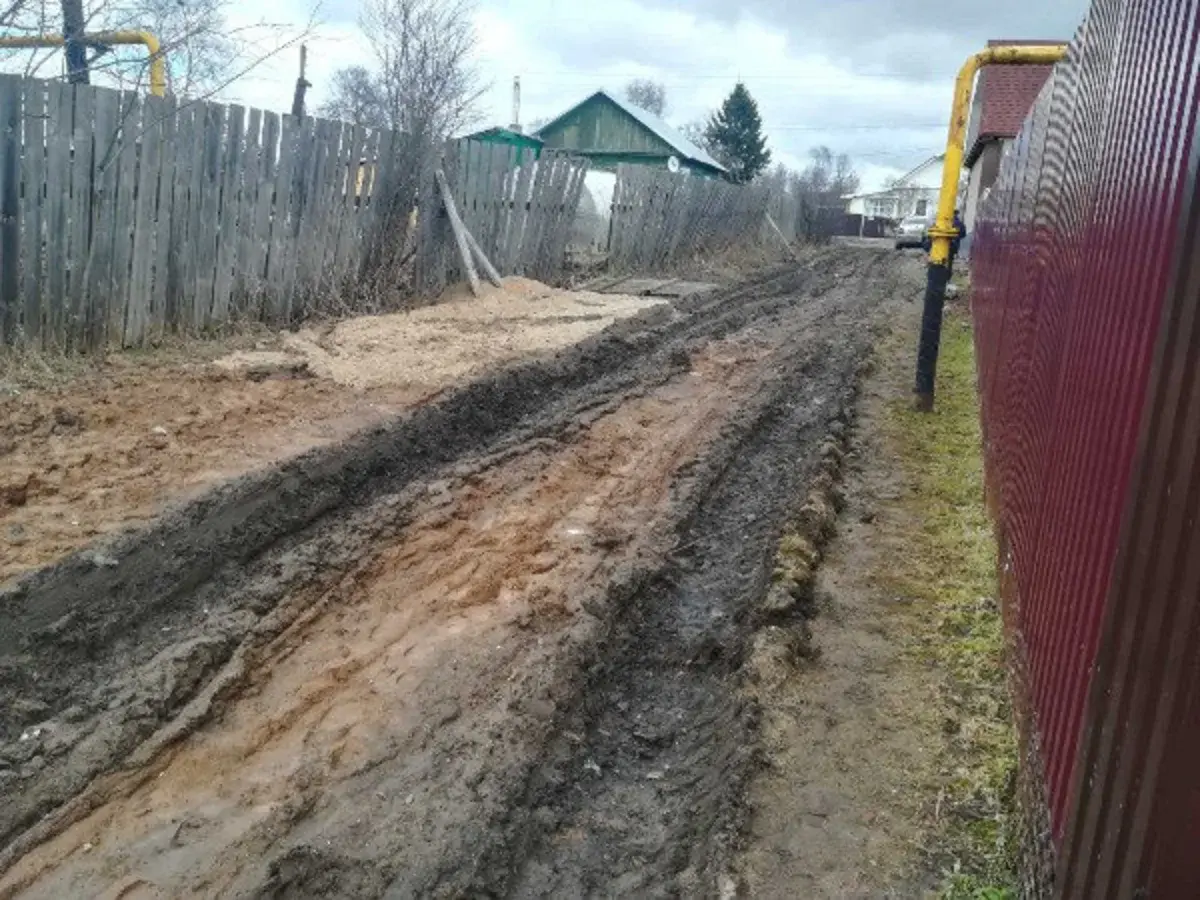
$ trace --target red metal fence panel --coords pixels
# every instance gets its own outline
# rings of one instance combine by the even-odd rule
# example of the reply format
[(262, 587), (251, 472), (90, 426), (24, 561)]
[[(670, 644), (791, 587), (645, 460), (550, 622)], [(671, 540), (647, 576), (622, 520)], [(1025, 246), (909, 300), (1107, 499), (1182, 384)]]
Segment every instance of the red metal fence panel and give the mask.
[[(1174, 570), (1161, 541), (1146, 541), (1164, 519), (1189, 535), (1196, 521), (1167, 515), (1173, 488), (1177, 506), (1200, 481), (1197, 430), (1183, 432), (1156, 404), (1200, 404), (1200, 372), (1187, 352), (1200, 353), (1200, 344), (1175, 341), (1189, 297), (1183, 267), (1197, 256), (1185, 229), (1195, 204), (1199, 0), (1095, 0), (1066, 61), (1057, 68), (1005, 160), (978, 222), (972, 256), (972, 291), (989, 496), (1000, 538), (1002, 583), (1014, 654), (1020, 725), (1039, 774), (1060, 859), (1059, 891), (1082, 897), (1129, 897), (1162, 874), (1147, 859), (1159, 857), (1163, 780), (1148, 786), (1137, 763), (1169, 768), (1176, 748), (1164, 738), (1174, 719), (1137, 716), (1167, 691), (1178, 714), (1200, 694), (1200, 640), (1175, 646), (1154, 629), (1169, 621), (1200, 628), (1190, 617), (1200, 592), (1186, 576), (1158, 579), (1160, 568)], [(1178, 822), (1200, 849), (1200, 783), (1188, 806), (1173, 806)], [(1163, 466), (1178, 468), (1178, 480), (1164, 480)], [(1161, 587), (1161, 598), (1143, 593), (1149, 583)], [(1175, 394), (1165, 395), (1167, 377), (1175, 378)], [(1143, 820), (1132, 819), (1135, 804), (1143, 803)], [(1188, 550), (1181, 537), (1172, 551)], [(1200, 858), (1190, 863), (1200, 877)]]

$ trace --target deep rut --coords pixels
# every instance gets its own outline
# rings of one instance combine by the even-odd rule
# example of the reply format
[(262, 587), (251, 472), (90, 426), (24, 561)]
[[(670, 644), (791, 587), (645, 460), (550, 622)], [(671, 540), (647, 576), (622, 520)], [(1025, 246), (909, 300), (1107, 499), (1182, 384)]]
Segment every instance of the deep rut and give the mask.
[[(735, 690), (748, 639), (754, 628), (753, 601), (767, 591), (775, 545), (786, 514), (816, 465), (815, 448), (854, 397), (849, 387), (869, 343), (865, 333), (852, 340), (819, 340), (782, 357), (776, 375), (745, 403), (751, 422), (731, 455), (731, 462), (682, 529), (669, 566), (633, 599), (611, 651), (594, 673), (511, 818), (509, 842), (495, 856), (488, 880), (478, 886), (490, 895), (512, 897), (691, 897), (715, 895), (728, 888), (726, 868), (744, 779), (752, 762), (753, 714)], [(825, 323), (849, 325), (853, 318), (844, 312)]]

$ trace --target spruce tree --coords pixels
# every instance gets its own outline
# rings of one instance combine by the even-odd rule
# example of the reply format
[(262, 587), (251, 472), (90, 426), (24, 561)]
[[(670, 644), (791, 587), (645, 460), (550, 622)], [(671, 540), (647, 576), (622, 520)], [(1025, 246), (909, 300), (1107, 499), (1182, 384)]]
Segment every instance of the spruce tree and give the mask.
[(771, 153), (766, 147), (766, 139), (762, 132), (762, 122), (757, 105), (743, 83), (739, 82), (717, 112), (713, 114), (706, 128), (707, 143), (714, 149), (716, 158), (729, 169), (729, 179), (736, 183), (748, 183), (767, 168), (771, 160)]

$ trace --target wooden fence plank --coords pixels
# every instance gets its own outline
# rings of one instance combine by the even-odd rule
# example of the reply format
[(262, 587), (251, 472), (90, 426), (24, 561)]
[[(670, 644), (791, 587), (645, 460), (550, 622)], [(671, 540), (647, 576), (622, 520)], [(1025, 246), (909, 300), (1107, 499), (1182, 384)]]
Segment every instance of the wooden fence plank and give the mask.
[(518, 169), (513, 178), (513, 186), (510, 202), (510, 213), (506, 227), (506, 249), (504, 255), (504, 262), (501, 268), (502, 273), (516, 274), (523, 240), (523, 233), (527, 216), (527, 199), (536, 161), (532, 152), (520, 147), (517, 152)]
[(221, 179), (221, 162), (223, 153), (226, 119), (226, 108), (219, 104), (205, 102), (203, 106), (203, 136), (200, 172), (200, 214), (196, 220), (197, 232), (194, 238), (188, 236), (195, 249), (196, 272), (195, 319), (198, 328), (208, 330), (214, 323), (214, 300), (219, 229), (219, 210)]
[(86, 326), (86, 262), (89, 255), (89, 235), (92, 205), (94, 198), (92, 183), (94, 155), (94, 108), (95, 92), (89, 87), (69, 87), (73, 111), (70, 126), (72, 137), (73, 154), (70, 160), (71, 195), (68, 212), (69, 248), (68, 301), (65, 305), (64, 328), (64, 346), (68, 349), (78, 349), (84, 346), (84, 333)]
[(44, 236), (44, 212), (46, 159), (45, 150), (47, 116), (45, 81), (24, 78), (22, 86), (24, 130), (21, 163), (22, 194), (20, 203), (21, 257), (21, 291), (23, 306), (21, 330), (24, 341), (31, 346), (41, 346), (43, 328), (42, 287), (44, 283), (42, 252)]
[(285, 320), (288, 313), (287, 298), (284, 292), (286, 279), (289, 221), (292, 188), (301, 120), (290, 116), (283, 116), (281, 122), (281, 135), (273, 191), (274, 202), (271, 210), (270, 233), (266, 285), (268, 313), (268, 321), (275, 323)]
[(284, 319), (290, 321), (297, 306), (296, 299), (298, 237), (302, 224), (304, 207), (307, 201), (308, 176), (314, 151), (314, 127), (311, 119), (302, 119), (297, 122), (293, 138), (294, 159), (290, 172), (290, 201), (287, 209), (277, 211), (286, 220), (282, 233), (282, 248), (279, 286), (282, 300), (281, 309)]
[(557, 161), (556, 154), (544, 150), (536, 164), (531, 179), (528, 204), (523, 231), (521, 248), (514, 270), (521, 275), (532, 275), (532, 270), (535, 262), (542, 216), (543, 198)]
[(142, 126), (142, 102), (140, 94), (134, 91), (122, 91), (120, 101), (118, 127), (119, 147), (116, 202), (114, 210), (112, 259), (106, 342), (119, 347), (124, 339), (127, 307), (129, 300), (130, 275), (135, 227), (135, 203), (138, 180), (138, 140)]
[(261, 135), (262, 127), (262, 110), (250, 108), (245, 131), (241, 188), (239, 196), (238, 231), (235, 238), (236, 248), (233, 262), (234, 276), (232, 307), (236, 316), (243, 317), (250, 311), (252, 272), (249, 264), (252, 256), (256, 222), (256, 213), (262, 161)]
[(20, 250), (18, 211), (20, 199), (21, 107), (22, 100), (20, 79), (15, 76), (0, 75), (0, 344), (13, 342), (17, 337), (20, 314), (19, 254)]
[(70, 133), (74, 91), (58, 80), (47, 83), (47, 163), (46, 180), (48, 187), (46, 201), (46, 283), (44, 292), (46, 321), (43, 345), (64, 348), (66, 311), (68, 302), (67, 289), (70, 183)]
[(565, 238), (569, 234), (573, 211), (569, 210), (570, 196), (574, 189), (574, 182), (579, 171), (578, 161), (574, 158), (569, 156), (564, 159), (564, 167), (544, 242), (543, 271), (545, 279), (554, 279), (562, 272), (565, 253)]
[(318, 302), (323, 302), (325, 296), (333, 287), (335, 279), (332, 270), (336, 252), (337, 228), (341, 210), (348, 164), (348, 148), (354, 126), (340, 122), (331, 122), (327, 136), (326, 153), (323, 170), (319, 175), (319, 201), (311, 224), (313, 273), (311, 280), (310, 295)]
[(275, 206), (276, 175), (280, 148), (280, 120), (278, 114), (266, 111), (263, 116), (262, 136), (260, 143), (260, 161), (250, 246), (245, 264), (249, 288), (254, 306), (259, 312), (259, 317), (266, 317), (268, 313), (267, 288), (267, 270), (271, 236), (272, 217)]
[(329, 120), (316, 120), (313, 124), (311, 156), (304, 184), (304, 203), (296, 234), (297, 257), (295, 294), (299, 304), (299, 315), (303, 316), (310, 307), (320, 275), (318, 269), (320, 261), (318, 247), (321, 237), (321, 219), (325, 203), (326, 181), (330, 167), (330, 154), (336, 157), (337, 125)]
[(503, 190), (504, 180), (509, 168), (512, 154), (509, 146), (501, 144), (492, 145), (488, 184), (485, 196), (485, 205), (480, 225), (481, 234), (477, 236), (489, 259), (496, 265), (503, 244), (499, 230), (499, 218), (503, 208)]
[(120, 96), (119, 92), (92, 88), (94, 104), (94, 142), (92, 177), (93, 195), (90, 235), (85, 272), (84, 340), (88, 348), (97, 349), (103, 346), (107, 338), (108, 309), (112, 302), (111, 276), (113, 237), (120, 159), (119, 121), (120, 111)]
[(172, 188), (171, 226), (167, 259), (167, 291), (164, 316), (169, 328), (186, 331), (192, 326), (193, 301), (190, 254), (187, 242), (192, 217), (191, 190), (196, 165), (197, 131), (196, 119), (197, 107), (193, 104), (180, 104), (176, 110), (175, 123), (175, 170)]
[[(440, 264), (440, 258), (435, 258), (435, 243), (439, 230), (440, 202), (437, 198), (434, 173), (425, 166), (418, 176), (416, 255), (414, 261), (414, 290), (421, 295), (431, 294), (436, 277), (434, 268)], [(385, 220), (379, 219), (372, 222), (372, 240), (379, 241), (385, 239), (379, 223)], [(446, 160), (439, 159), (445, 170), (449, 175)]]
[(226, 119), (225, 142), (220, 175), (220, 198), (217, 217), (216, 267), (214, 277), (213, 324), (222, 325), (229, 321), (234, 280), (234, 267), (237, 247), (236, 238), (240, 223), (245, 115), (245, 108), (239, 105), (233, 105), (228, 108)]
[(168, 296), (170, 281), (170, 257), (175, 215), (175, 193), (178, 137), (178, 115), (176, 98), (170, 96), (153, 104), (152, 113), (149, 108), (145, 116), (154, 115), (160, 143), (160, 160), (155, 207), (152, 261), (152, 285), (146, 339), (156, 341), (162, 337), (169, 323)]
[(362, 252), (358, 232), (361, 208), (358, 202), (357, 187), (360, 166), (367, 149), (367, 135), (365, 127), (358, 126), (349, 129), (344, 155), (343, 180), (335, 198), (336, 220), (334, 224), (333, 255), (327, 259), (333, 281), (338, 286), (356, 267), (352, 265), (353, 257)]
[(163, 127), (162, 122), (165, 102), (162, 98), (147, 96), (143, 103), (143, 116), (140, 140), (141, 152), (138, 169), (136, 196), (133, 215), (133, 244), (123, 342), (126, 347), (144, 344), (151, 316), (154, 245), (153, 236), (157, 230), (157, 198), (163, 142)]
[(187, 309), (187, 320), (192, 330), (198, 331), (206, 327), (207, 303), (200, 296), (200, 272), (203, 254), (202, 242), (204, 235), (204, 208), (206, 195), (207, 109), (203, 103), (194, 103), (193, 108), (191, 143), (191, 165), (188, 175), (188, 205), (185, 243), (181, 248), (181, 256), (184, 262), (183, 291), (186, 297)]

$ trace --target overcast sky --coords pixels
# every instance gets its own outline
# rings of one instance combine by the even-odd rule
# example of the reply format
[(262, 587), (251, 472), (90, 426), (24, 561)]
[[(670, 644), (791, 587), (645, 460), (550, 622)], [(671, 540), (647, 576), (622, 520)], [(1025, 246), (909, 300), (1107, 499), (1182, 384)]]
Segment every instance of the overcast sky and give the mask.
[[(741, 77), (759, 103), (775, 159), (798, 167), (812, 146), (823, 144), (852, 155), (869, 188), (939, 152), (944, 141), (953, 77), (963, 58), (991, 38), (1070, 38), (1087, 10), (1086, 0), (685, 0), (477, 0), (478, 66), (491, 87), (485, 99), (483, 126), (510, 122), (512, 78), (520, 74), (523, 88), (522, 122), (554, 116), (599, 87), (618, 90), (633, 77), (649, 77), (667, 85), (669, 122), (678, 125), (705, 117)], [(370, 59), (369, 48), (357, 27), (358, 0), (326, 0), (318, 11), (318, 35), (308, 42), (313, 105), (320, 103), (334, 68)], [(281, 110), (289, 107), (297, 55), (290, 51), (230, 89), (230, 99)], [(302, 21), (312, 7), (303, 0), (258, 0), (240, 13), (285, 21)]]

